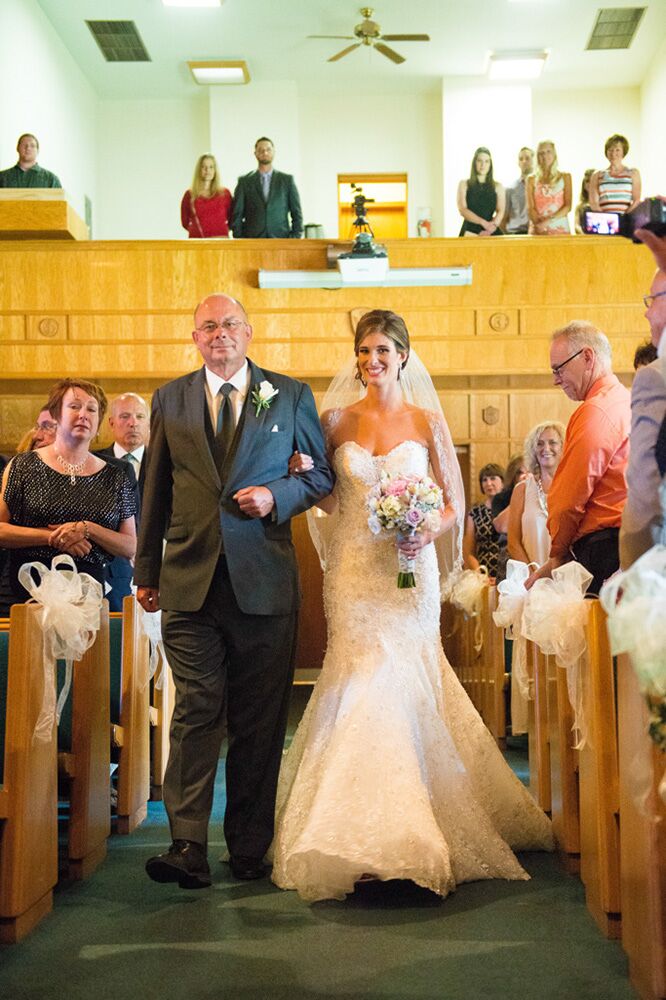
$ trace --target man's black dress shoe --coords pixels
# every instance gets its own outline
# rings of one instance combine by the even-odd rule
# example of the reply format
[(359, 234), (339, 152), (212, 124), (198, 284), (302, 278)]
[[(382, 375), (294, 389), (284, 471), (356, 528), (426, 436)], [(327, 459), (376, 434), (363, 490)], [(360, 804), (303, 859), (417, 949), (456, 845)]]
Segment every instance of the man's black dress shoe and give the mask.
[(229, 861), (230, 868), (233, 875), (236, 879), (243, 880), (253, 880), (261, 878), (266, 875), (266, 868), (261, 859), (242, 857), (244, 856), (230, 856)]
[(198, 843), (182, 839), (178, 839), (173, 841), (168, 851), (150, 858), (146, 863), (146, 872), (152, 880), (161, 883), (177, 882), (181, 888), (190, 889), (199, 889), (209, 887), (211, 883), (210, 869), (208, 863), (205, 848)]

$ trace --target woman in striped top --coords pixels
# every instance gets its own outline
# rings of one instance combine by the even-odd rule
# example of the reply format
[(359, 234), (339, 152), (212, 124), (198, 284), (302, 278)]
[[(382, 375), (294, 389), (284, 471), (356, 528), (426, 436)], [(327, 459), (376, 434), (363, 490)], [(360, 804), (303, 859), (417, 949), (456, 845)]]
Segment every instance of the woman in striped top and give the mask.
[(609, 169), (599, 170), (593, 174), (590, 185), (590, 207), (595, 211), (616, 212), (622, 214), (632, 210), (640, 201), (641, 191), (641, 179), (638, 169), (626, 167), (623, 161), (629, 150), (628, 140), (622, 135), (614, 134), (605, 143), (605, 154), (609, 162)]

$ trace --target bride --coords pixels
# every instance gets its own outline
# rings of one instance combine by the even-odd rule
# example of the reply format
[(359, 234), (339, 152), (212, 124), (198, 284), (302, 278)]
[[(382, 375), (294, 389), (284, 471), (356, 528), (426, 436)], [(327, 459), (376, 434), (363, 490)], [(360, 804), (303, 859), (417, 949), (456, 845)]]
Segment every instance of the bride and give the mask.
[[(325, 570), (324, 597), (328, 628), (328, 646), (321, 674), (283, 764), (278, 787), (272, 879), (280, 888), (296, 889), (304, 900), (341, 899), (363, 878), (410, 880), (444, 896), (461, 882), (488, 878), (528, 879), (511, 849), (551, 849), (550, 823), (509, 768), (445, 658), (440, 639), (440, 575), (459, 567), (464, 498), (458, 463), (432, 381), (413, 353), (404, 321), (391, 311), (375, 310), (362, 316), (355, 335), (355, 365), (335, 379), (325, 399), (348, 401), (356, 372), (356, 402), (326, 410), (321, 417), (337, 480), (334, 493), (321, 504), (333, 516), (313, 518)], [(416, 588), (398, 589), (395, 537), (370, 533), (366, 497), (382, 473), (432, 475), (442, 488), (445, 499), (438, 531), (420, 533), (396, 543), (404, 555), (415, 559)], [(309, 456), (294, 456), (292, 474), (309, 467)]]

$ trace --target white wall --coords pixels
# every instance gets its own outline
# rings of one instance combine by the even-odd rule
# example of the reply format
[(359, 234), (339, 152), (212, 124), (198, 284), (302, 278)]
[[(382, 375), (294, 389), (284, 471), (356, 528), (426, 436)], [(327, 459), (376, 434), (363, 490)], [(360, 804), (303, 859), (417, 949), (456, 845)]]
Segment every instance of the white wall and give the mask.
[(417, 209), (428, 205), (432, 210), (433, 235), (442, 236), (441, 162), (442, 158), (441, 99), (439, 93), (418, 95), (408, 94), (375, 95), (364, 93), (362, 99), (338, 100), (322, 95), (303, 95), (301, 99), (301, 136), (303, 169), (299, 184), (304, 210), (304, 222), (323, 224), (325, 237), (336, 238), (338, 234), (337, 173), (399, 172), (408, 174), (408, 235), (416, 237)]
[(95, 201), (96, 114), (97, 100), (94, 92), (35, 0), (1, 0), (0, 5), (0, 167), (8, 167), (17, 162), (16, 143), (19, 135), (25, 132), (35, 133), (40, 143), (39, 163), (58, 175), (74, 207), (83, 218), (85, 194)]
[(207, 93), (203, 88), (199, 98), (178, 100), (101, 101), (99, 107), (98, 152), (98, 197), (94, 212), (94, 236), (98, 239), (178, 239), (188, 237), (180, 222), (180, 201), (185, 191), (190, 187), (197, 157), (210, 148)]
[(572, 174), (573, 206), (577, 205), (585, 169), (592, 167), (601, 168), (608, 165), (604, 152), (605, 140), (615, 132), (625, 135), (630, 143), (630, 152), (626, 160), (629, 165), (642, 167), (640, 88), (635, 88), (535, 91), (533, 95), (533, 132), (535, 144), (548, 138), (556, 144), (560, 169)]
[(492, 153), (494, 178), (505, 185), (513, 182), (519, 174), (517, 159), (519, 149), (525, 145), (531, 145), (532, 129), (532, 89), (525, 85), (503, 85), (482, 83), (465, 79), (455, 80), (450, 78), (443, 81), (442, 92), (443, 148), (444, 235), (457, 237), (462, 221), (457, 209), (457, 188), (461, 179), (469, 177), (473, 154), (478, 146), (486, 146)]
[(636, 158), (636, 165), (640, 168), (643, 181), (643, 195), (647, 197), (659, 194), (666, 196), (666, 131), (663, 124), (666, 105), (666, 40), (656, 55), (649, 69), (641, 89), (641, 140), (642, 158), (640, 162)]

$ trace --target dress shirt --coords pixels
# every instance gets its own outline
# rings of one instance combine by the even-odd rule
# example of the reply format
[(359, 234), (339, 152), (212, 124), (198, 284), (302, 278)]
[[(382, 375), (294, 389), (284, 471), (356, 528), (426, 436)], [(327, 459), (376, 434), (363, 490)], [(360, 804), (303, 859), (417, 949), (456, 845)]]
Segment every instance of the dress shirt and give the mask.
[(526, 198), (526, 180), (521, 177), (516, 180), (514, 184), (506, 189), (506, 205), (508, 213), (508, 217), (506, 227), (507, 234), (520, 232), (527, 233), (529, 220), (528, 216)]
[(562, 457), (548, 494), (548, 528), (551, 539), (551, 557), (566, 559), (571, 545), (583, 536), (607, 528), (619, 528), (627, 495), (626, 472), (629, 452), (630, 408), (630, 394), (614, 374), (610, 373), (594, 381), (584, 400), (569, 420)]
[[(250, 379), (250, 370), (247, 362), (227, 381), (231, 383), (237, 391), (233, 392), (230, 397), (230, 401), (234, 416), (234, 424), (237, 426), (249, 387)], [(214, 432), (217, 426), (217, 420), (222, 398), (219, 393), (220, 388), (225, 384), (225, 380), (211, 370), (206, 366), (205, 370), (206, 382), (206, 397), (209, 414)]]
[(144, 456), (145, 450), (145, 445), (142, 445), (132, 451), (128, 451), (116, 442), (114, 442), (113, 447), (114, 456), (120, 460), (124, 460), (126, 456), (130, 456), (129, 461), (134, 470), (138, 481), (139, 473)]
[(62, 184), (56, 175), (35, 163), (28, 171), (23, 169), (17, 164), (13, 167), (9, 168), (0, 172), (0, 188), (62, 188)]

